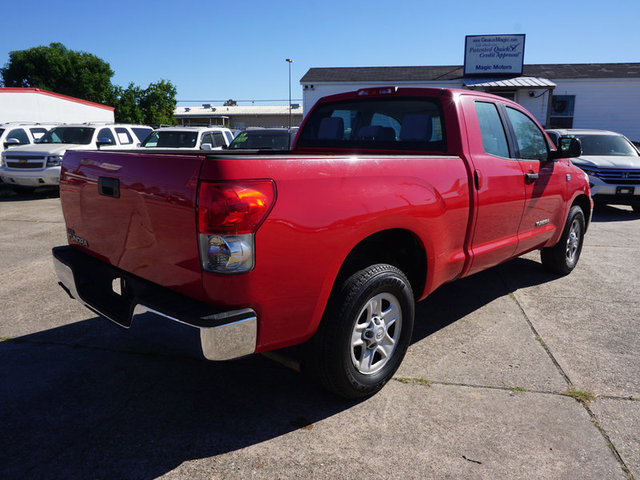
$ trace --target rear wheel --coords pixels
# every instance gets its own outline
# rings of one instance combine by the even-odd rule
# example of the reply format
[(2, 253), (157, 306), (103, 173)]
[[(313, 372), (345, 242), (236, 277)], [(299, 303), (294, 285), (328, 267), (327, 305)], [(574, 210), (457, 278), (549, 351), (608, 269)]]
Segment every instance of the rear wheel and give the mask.
[(636, 205), (632, 205), (632, 207), (633, 211), (637, 214), (640, 214), (640, 204), (634, 204)]
[(570, 210), (562, 235), (559, 241), (555, 246), (541, 249), (541, 258), (543, 266), (548, 270), (556, 274), (565, 275), (569, 274), (576, 266), (581, 252), (584, 238), (585, 228), (585, 218), (582, 209), (578, 206), (573, 206)]
[(356, 272), (346, 280), (330, 301), (318, 331), (310, 343), (304, 368), (324, 387), (345, 398), (362, 398), (378, 392), (395, 373), (405, 354), (411, 339), (414, 317), (414, 299), (410, 284), (403, 272), (391, 265), (377, 264)]

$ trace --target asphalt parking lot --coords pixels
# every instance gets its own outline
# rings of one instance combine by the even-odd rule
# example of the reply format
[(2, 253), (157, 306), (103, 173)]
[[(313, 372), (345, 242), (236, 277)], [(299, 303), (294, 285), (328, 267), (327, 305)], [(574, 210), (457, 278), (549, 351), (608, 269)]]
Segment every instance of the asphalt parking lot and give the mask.
[(578, 268), (566, 278), (552, 277), (542, 269), (537, 252), (444, 287), (418, 306), (414, 337), (405, 361), (393, 380), (375, 397), (356, 403), (337, 399), (283, 366), (260, 355), (225, 363), (209, 363), (167, 352), (159, 339), (132, 334), (99, 318), (66, 296), (57, 284), (50, 256), (50, 247), (66, 243), (63, 218), (56, 192), (41, 192), (29, 197), (19, 197), (0, 187), (0, 479), (74, 478), (91, 479), (212, 479), (277, 478), (378, 479), (640, 479), (640, 299), (640, 218), (627, 207), (608, 207), (595, 213)]

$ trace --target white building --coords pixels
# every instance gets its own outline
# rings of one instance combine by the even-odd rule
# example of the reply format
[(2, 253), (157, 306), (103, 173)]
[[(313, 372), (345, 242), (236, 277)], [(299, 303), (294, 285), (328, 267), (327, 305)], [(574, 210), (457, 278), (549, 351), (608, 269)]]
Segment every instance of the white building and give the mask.
[(114, 107), (99, 104), (76, 98), (39, 89), (29, 88), (0, 88), (0, 123), (9, 122), (67, 123), (102, 122), (114, 122)]
[[(263, 106), (218, 106), (210, 104), (204, 104), (200, 106), (179, 106), (174, 111), (174, 115), (180, 125), (187, 126), (204, 126), (223, 125), (233, 129), (242, 129), (250, 127), (289, 127), (289, 105)], [(302, 107), (298, 104), (291, 104), (291, 126), (299, 126), (302, 120)]]
[(605, 129), (622, 133), (634, 142), (640, 142), (640, 63), (607, 63), (603, 64), (554, 64), (524, 65), (521, 76), (464, 76), (463, 66), (383, 67), (311, 68), (300, 80), (303, 90), (303, 109), (306, 114), (320, 97), (346, 91), (375, 86), (432, 87), (473, 89), (497, 94), (514, 100), (529, 110), (544, 127)]

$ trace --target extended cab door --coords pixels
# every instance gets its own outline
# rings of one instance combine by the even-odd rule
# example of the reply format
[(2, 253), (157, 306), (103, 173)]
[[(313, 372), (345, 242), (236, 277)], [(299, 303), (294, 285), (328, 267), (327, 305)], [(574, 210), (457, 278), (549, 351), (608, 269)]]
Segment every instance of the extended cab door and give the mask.
[(562, 229), (565, 221), (565, 197), (569, 173), (565, 166), (561, 163), (549, 160), (549, 145), (546, 137), (535, 121), (528, 116), (525, 112), (510, 106), (504, 106), (509, 123), (512, 139), (514, 155), (522, 169), (525, 193), (525, 203), (522, 218), (518, 230), (518, 240), (517, 255), (529, 250), (540, 247), (553, 236), (557, 229)]
[(520, 163), (512, 157), (513, 152), (508, 140), (509, 133), (500, 104), (485, 98), (461, 95), (466, 126), (470, 161), (474, 178), (474, 210), (475, 218), (468, 248), (472, 256), (470, 265), (464, 274), (471, 274), (497, 264), (514, 255), (518, 244), (518, 230), (525, 205), (525, 190), (523, 172)]

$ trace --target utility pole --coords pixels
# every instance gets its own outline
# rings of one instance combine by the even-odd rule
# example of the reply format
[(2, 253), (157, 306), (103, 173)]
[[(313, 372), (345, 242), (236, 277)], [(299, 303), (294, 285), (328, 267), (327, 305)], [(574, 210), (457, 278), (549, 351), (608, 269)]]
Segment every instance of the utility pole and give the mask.
[(293, 60), (288, 58), (284, 60), (288, 63), (289, 85), (289, 128), (290, 130), (292, 125), (291, 116), (291, 65), (293, 62)]

